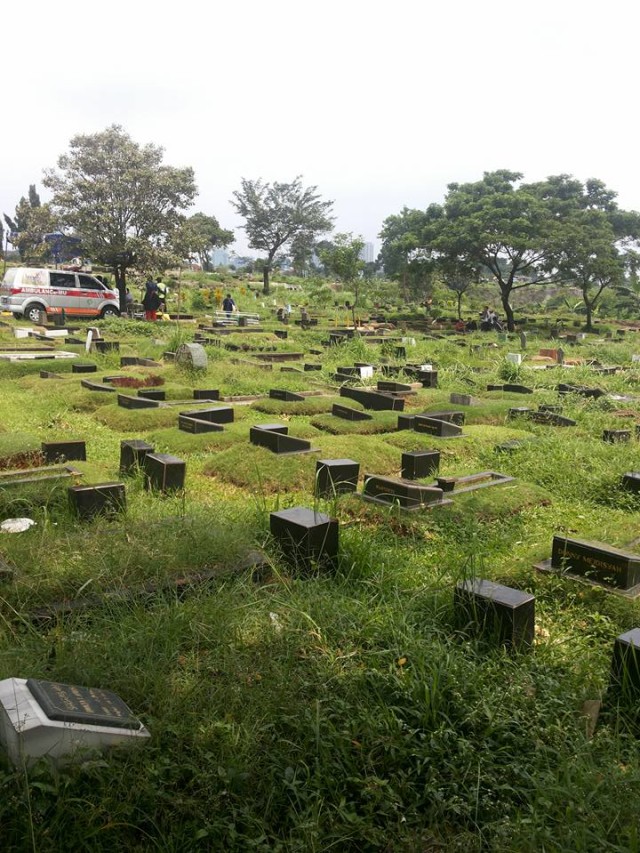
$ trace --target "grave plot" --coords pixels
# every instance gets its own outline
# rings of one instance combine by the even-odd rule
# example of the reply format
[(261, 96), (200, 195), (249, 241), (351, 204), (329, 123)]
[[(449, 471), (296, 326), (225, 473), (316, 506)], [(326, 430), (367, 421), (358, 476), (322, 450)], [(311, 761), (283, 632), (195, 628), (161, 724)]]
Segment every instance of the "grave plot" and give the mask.
[[(202, 470), (205, 475), (214, 477), (216, 481), (228, 483), (255, 492), (274, 494), (297, 491), (311, 498), (315, 490), (316, 457), (307, 453), (281, 456), (275, 453), (265, 453), (264, 449), (248, 444), (246, 431), (242, 439), (226, 446), (212, 458), (204, 463)], [(390, 475), (399, 471), (400, 455), (397, 450), (386, 445), (374, 436), (333, 436), (316, 434), (311, 439), (311, 444), (318, 447), (321, 458), (333, 459), (346, 458), (357, 460), (364, 458), (375, 458), (377, 471)]]
[[(333, 404), (330, 414), (320, 414), (312, 417), (311, 424), (321, 430), (336, 435), (371, 435), (395, 431), (397, 415), (391, 411), (370, 412), (355, 408), (358, 404), (354, 402), (352, 407), (341, 404)], [(341, 414), (335, 413), (337, 408)]]
[(314, 415), (331, 411), (333, 406), (340, 399), (334, 396), (318, 392), (312, 396), (305, 396), (300, 400), (296, 401), (268, 398), (262, 398), (252, 403), (251, 408), (257, 411), (277, 415)]

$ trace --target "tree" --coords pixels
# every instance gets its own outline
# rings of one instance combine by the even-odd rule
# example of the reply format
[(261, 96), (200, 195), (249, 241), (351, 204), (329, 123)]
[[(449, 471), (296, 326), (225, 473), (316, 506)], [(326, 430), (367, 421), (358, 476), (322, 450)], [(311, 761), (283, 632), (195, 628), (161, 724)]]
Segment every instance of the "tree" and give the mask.
[(231, 202), (235, 209), (246, 221), (244, 228), (249, 238), (249, 246), (267, 253), (263, 268), (263, 293), (269, 294), (269, 277), (276, 257), (283, 248), (294, 240), (312, 240), (315, 236), (329, 231), (334, 223), (330, 213), (333, 202), (321, 200), (316, 187), (303, 188), (300, 175), (291, 183), (264, 183), (260, 180), (242, 179), (242, 188), (233, 193), (234, 198)]
[(354, 294), (354, 300), (351, 306), (354, 328), (356, 328), (356, 310), (359, 304), (359, 299), (361, 295), (363, 278), (362, 273), (365, 263), (361, 258), (364, 242), (363, 238), (359, 236), (354, 238), (351, 233), (340, 233), (333, 237), (333, 248), (326, 250), (321, 250), (321, 259), (327, 270), (350, 288)]
[(44, 183), (53, 193), (52, 206), (63, 225), (81, 236), (85, 253), (112, 268), (121, 299), (121, 310), (125, 307), (126, 281), (127, 270), (132, 267), (144, 270), (164, 268), (171, 258), (170, 239), (185, 217), (182, 211), (191, 205), (196, 194), (193, 170), (189, 168), (175, 168), (163, 164), (163, 149), (153, 144), (139, 145), (118, 125), (113, 125), (96, 134), (74, 136), (70, 142), (70, 151), (58, 159), (58, 171), (46, 170)]
[(587, 182), (583, 192), (578, 198), (579, 206), (567, 215), (559, 251), (558, 267), (564, 280), (570, 281), (580, 289), (586, 312), (586, 331), (593, 331), (592, 318), (604, 292), (609, 288), (620, 290), (624, 287), (629, 273), (629, 282), (633, 282), (637, 260), (638, 236), (640, 238), (640, 215), (632, 211), (620, 211), (614, 201), (615, 194), (607, 190), (607, 197), (595, 204)]
[(378, 259), (387, 276), (400, 282), (406, 300), (410, 295), (426, 297), (433, 279), (434, 266), (431, 252), (425, 248), (425, 230), (430, 222), (442, 216), (442, 209), (440, 205), (432, 205), (425, 211), (404, 207), (400, 214), (390, 216), (385, 219), (379, 237), (383, 241)]
[(479, 269), (468, 265), (456, 259), (452, 259), (444, 257), (437, 262), (442, 281), (446, 288), (454, 293), (456, 297), (457, 307), (457, 314), (458, 320), (462, 320), (462, 312), (461, 308), (463, 296), (479, 278)]
[(195, 256), (203, 270), (209, 270), (211, 266), (209, 254), (214, 248), (225, 247), (236, 240), (232, 231), (223, 229), (215, 216), (210, 216), (203, 213), (196, 213), (182, 222), (177, 228), (172, 238), (172, 246), (179, 259)]
[(535, 184), (518, 184), (522, 177), (519, 173), (500, 170), (485, 174), (481, 181), (464, 184), (448, 184), (448, 193), (442, 209), (442, 215), (425, 234), (427, 245), (440, 256), (459, 261), (473, 267), (484, 267), (497, 283), (509, 330), (514, 330), (514, 316), (510, 298), (515, 290), (537, 284), (547, 284), (561, 279), (557, 267), (558, 237), (562, 228), (564, 211), (573, 205), (574, 187), (567, 175)]
[(9, 240), (18, 250), (22, 262), (31, 259), (37, 261), (43, 261), (49, 256), (49, 248), (44, 241), (45, 235), (56, 229), (56, 219), (49, 205), (42, 205), (35, 185), (29, 185), (28, 197), (21, 197), (16, 207), (13, 220), (5, 214), (4, 218), (10, 230)]

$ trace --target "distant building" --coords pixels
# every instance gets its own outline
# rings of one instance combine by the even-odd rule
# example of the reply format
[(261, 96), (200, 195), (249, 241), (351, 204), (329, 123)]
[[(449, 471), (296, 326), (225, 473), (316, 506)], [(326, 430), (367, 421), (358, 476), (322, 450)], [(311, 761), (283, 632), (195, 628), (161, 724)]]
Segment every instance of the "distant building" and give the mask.
[(365, 263), (373, 263), (374, 259), (374, 246), (372, 242), (365, 242), (359, 256)]
[(220, 248), (211, 250), (209, 257), (213, 268), (226, 267), (230, 265), (230, 257), (229, 252), (224, 249), (218, 249)]

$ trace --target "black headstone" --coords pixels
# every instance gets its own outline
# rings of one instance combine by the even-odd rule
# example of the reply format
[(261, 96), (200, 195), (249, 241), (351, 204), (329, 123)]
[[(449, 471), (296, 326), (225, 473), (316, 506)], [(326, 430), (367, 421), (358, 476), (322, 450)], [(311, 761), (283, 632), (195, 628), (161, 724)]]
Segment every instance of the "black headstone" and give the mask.
[(199, 389), (194, 389), (193, 394), (194, 399), (199, 400), (219, 400), (220, 393), (218, 389), (213, 390)]
[(323, 513), (304, 507), (298, 507), (270, 513), (270, 531), (286, 558), (297, 567), (308, 570), (317, 565), (321, 568), (334, 567), (338, 555), (339, 533), (338, 521)]
[(332, 409), (332, 414), (337, 417), (352, 421), (372, 420), (373, 416), (366, 412), (338, 404), (333, 404)]
[(211, 432), (223, 431), (225, 429), (221, 425), (210, 421), (189, 416), (185, 414), (179, 414), (178, 426), (181, 431), (197, 434)]
[(160, 401), (143, 397), (139, 397), (118, 393), (117, 398), (118, 406), (128, 409), (158, 408)]
[(164, 401), (166, 398), (166, 391), (157, 389), (147, 388), (138, 389), (137, 396), (147, 399), (158, 401)]
[(403, 398), (396, 398), (390, 395), (375, 391), (369, 391), (364, 389), (342, 386), (340, 389), (340, 395), (355, 400), (368, 409), (380, 411), (386, 410), (397, 411), (403, 411), (405, 402)]
[(178, 490), (184, 488), (186, 469), (186, 463), (178, 458), (169, 454), (153, 453), (146, 453), (143, 464), (145, 475), (145, 488), (149, 490), (158, 490), (163, 491)]
[(412, 391), (411, 385), (403, 383), (387, 380), (379, 380), (377, 383), (377, 388), (379, 391), (383, 391), (395, 393), (404, 393)]
[(488, 580), (477, 579), (459, 582), (456, 586), (454, 597), (454, 608), (457, 619), (466, 626), (472, 625), (495, 635), (499, 643), (511, 648), (521, 649), (533, 646), (535, 625), (535, 599), (533, 595), (498, 584)]
[(305, 400), (304, 396), (285, 389), (271, 389), (269, 392), (269, 398), (289, 402), (300, 402)]
[(86, 445), (85, 441), (79, 440), (71, 440), (73, 441), (42, 442), (42, 450), (46, 462), (53, 463), (66, 460), (86, 460)]
[(140, 722), (125, 703), (113, 692), (100, 689), (83, 687), (27, 678), (26, 685), (44, 713), (50, 720), (74, 723), (130, 729), (140, 729)]
[(360, 466), (359, 463), (349, 459), (326, 459), (317, 461), (315, 482), (317, 495), (330, 498), (341, 493), (356, 492)]
[(414, 422), (414, 431), (424, 433), (434, 436), (446, 438), (461, 436), (462, 432), (462, 427), (454, 423), (437, 419), (437, 418), (428, 417), (424, 416), (416, 416)]
[(622, 482), (622, 487), (635, 493), (640, 493), (640, 472), (628, 472), (623, 475)]
[(82, 373), (92, 373), (97, 372), (97, 365), (93, 364), (84, 364), (72, 363), (72, 372), (77, 374)]
[(631, 441), (631, 430), (615, 429), (604, 429), (602, 437), (603, 441), (611, 443), (619, 443)]
[(203, 409), (181, 412), (180, 415), (206, 421), (217, 424), (230, 423), (234, 422), (234, 409), (230, 406), (220, 406)]
[(411, 480), (427, 478), (433, 475), (438, 471), (440, 462), (440, 451), (411, 451), (402, 453), (401, 472), (402, 478)]
[(154, 447), (143, 440), (131, 439), (121, 441), (120, 448), (120, 473), (125, 474), (134, 473), (140, 467), (142, 467), (146, 453), (154, 453)]
[(554, 536), (551, 561), (551, 568), (564, 570), (620, 589), (629, 589), (640, 583), (640, 555), (632, 554), (609, 546), (604, 543)]
[(375, 475), (365, 474), (363, 496), (368, 499), (391, 506), (396, 505), (408, 509), (417, 509), (422, 506), (428, 506), (434, 504), (442, 503), (443, 493), (441, 489), (433, 486), (426, 486), (410, 481)]
[(98, 484), (72, 486), (68, 488), (69, 501), (72, 510), (81, 520), (89, 520), (98, 515), (111, 515), (125, 510), (126, 506), (125, 488), (123, 483), (110, 482)]
[(119, 351), (120, 345), (118, 341), (114, 341), (96, 340), (94, 344), (98, 352), (103, 353), (112, 351), (117, 352)]

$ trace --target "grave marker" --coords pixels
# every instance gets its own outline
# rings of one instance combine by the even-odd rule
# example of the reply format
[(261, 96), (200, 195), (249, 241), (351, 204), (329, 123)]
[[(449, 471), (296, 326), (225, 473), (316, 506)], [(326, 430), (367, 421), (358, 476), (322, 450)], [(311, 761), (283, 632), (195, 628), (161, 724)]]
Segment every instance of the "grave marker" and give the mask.
[(143, 466), (144, 461), (146, 454), (154, 452), (154, 446), (142, 440), (132, 439), (127, 440), (122, 440), (120, 446), (120, 464), (119, 469), (121, 474), (127, 474), (134, 473), (138, 468)]
[(316, 565), (320, 568), (333, 568), (338, 558), (339, 532), (338, 521), (323, 513), (304, 507), (297, 507), (270, 513), (270, 531), (288, 561), (305, 571), (309, 571)]
[(82, 440), (68, 440), (70, 441), (42, 442), (41, 448), (46, 462), (54, 463), (59, 461), (70, 460), (86, 460), (86, 443)]
[(366, 412), (338, 404), (333, 404), (332, 409), (332, 415), (341, 418), (352, 421), (372, 420), (373, 416)]
[(488, 580), (477, 579), (458, 582), (454, 594), (454, 609), (459, 619), (464, 620), (466, 625), (471, 624), (485, 633), (489, 632), (495, 634), (499, 643), (511, 649), (525, 649), (533, 646), (535, 626), (535, 597), (528, 593), (501, 585)]
[(602, 436), (602, 440), (609, 443), (616, 443), (629, 442), (631, 439), (631, 430), (615, 429), (604, 429)]
[(401, 467), (401, 478), (409, 480), (423, 479), (433, 475), (438, 472), (440, 461), (440, 451), (429, 451), (417, 450), (417, 451), (402, 452)]
[(285, 389), (271, 389), (269, 392), (269, 398), (289, 402), (300, 402), (305, 400), (304, 396)]
[(449, 503), (450, 501), (443, 500), (443, 492), (439, 487), (422, 485), (414, 481), (403, 480), (377, 475), (365, 474), (363, 496), (367, 500), (389, 506), (397, 505), (408, 510), (416, 510), (427, 507)]
[(19, 768), (25, 763), (29, 766), (45, 755), (55, 760), (68, 758), (78, 751), (144, 743), (151, 735), (120, 697), (110, 691), (33, 679), (8, 678), (0, 682), (0, 740), (14, 765)]
[(422, 415), (415, 416), (413, 427), (415, 431), (428, 434), (432, 436), (446, 438), (458, 437), (462, 435), (462, 427), (452, 422)]
[(71, 508), (81, 520), (91, 520), (97, 515), (113, 515), (126, 509), (126, 500), (125, 487), (123, 483), (110, 482), (101, 484), (83, 485), (76, 485), (68, 488), (68, 495)]
[(628, 590), (640, 584), (640, 556), (599, 542), (562, 537), (555, 535), (553, 540), (551, 568), (564, 571), (619, 589)]
[(144, 485), (147, 490), (170, 491), (183, 489), (186, 475), (186, 463), (178, 458), (169, 454), (147, 452), (144, 458), (143, 467), (145, 476)]
[(349, 459), (326, 459), (317, 461), (315, 479), (316, 489), (316, 495), (331, 498), (338, 494), (356, 492), (360, 466), (359, 463)]

